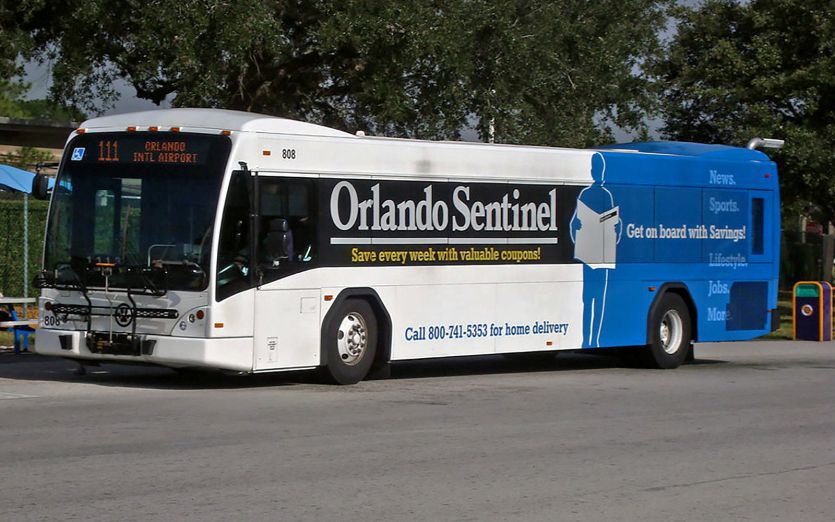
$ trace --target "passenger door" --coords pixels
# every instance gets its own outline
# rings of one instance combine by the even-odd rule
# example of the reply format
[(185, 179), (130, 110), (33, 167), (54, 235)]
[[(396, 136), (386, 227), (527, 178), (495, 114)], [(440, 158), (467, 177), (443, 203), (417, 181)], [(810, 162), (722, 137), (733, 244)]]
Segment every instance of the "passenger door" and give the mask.
[(261, 288), (256, 291), (254, 320), (255, 324), (255, 354), (254, 371), (285, 368), (299, 368), (315, 366), (319, 363), (319, 315), (320, 291), (316, 289), (291, 290), (287, 289), (272, 290)]
[(311, 278), (305, 273), (315, 266), (318, 260), (316, 249), (316, 201), (315, 180), (308, 178), (284, 177), (258, 174), (258, 215), (257, 269), (260, 285), (256, 288), (254, 322), (255, 344), (254, 367), (256, 371), (263, 370), (316, 366), (319, 361), (320, 289), (310, 287)]

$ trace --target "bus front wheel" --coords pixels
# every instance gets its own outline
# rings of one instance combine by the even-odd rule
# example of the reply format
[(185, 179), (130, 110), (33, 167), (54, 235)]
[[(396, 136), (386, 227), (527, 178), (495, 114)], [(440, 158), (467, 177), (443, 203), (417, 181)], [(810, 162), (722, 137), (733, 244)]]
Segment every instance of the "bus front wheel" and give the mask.
[(371, 307), (364, 299), (346, 299), (340, 306), (329, 329), (326, 349), (327, 353), (327, 375), (338, 384), (354, 384), (365, 378), (369, 372), (375, 357), (377, 345), (377, 324), (376, 317)]
[(645, 360), (649, 366), (663, 369), (671, 369), (676, 368), (684, 362), (690, 350), (692, 338), (691, 333), (691, 321), (688, 307), (682, 298), (674, 293), (666, 293), (661, 299), (654, 311), (651, 320), (649, 345), (644, 354)]

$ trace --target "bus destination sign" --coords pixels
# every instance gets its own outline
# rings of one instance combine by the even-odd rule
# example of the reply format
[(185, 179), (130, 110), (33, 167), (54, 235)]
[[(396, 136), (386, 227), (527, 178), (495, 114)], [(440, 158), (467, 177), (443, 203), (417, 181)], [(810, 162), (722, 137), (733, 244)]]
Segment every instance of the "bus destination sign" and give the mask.
[[(104, 135), (88, 145), (87, 150), (80, 153), (83, 161), (106, 165), (145, 164), (190, 165), (204, 165), (208, 158), (210, 146), (209, 141), (199, 137), (187, 136), (122, 136)], [(72, 157), (76, 158), (77, 150)]]

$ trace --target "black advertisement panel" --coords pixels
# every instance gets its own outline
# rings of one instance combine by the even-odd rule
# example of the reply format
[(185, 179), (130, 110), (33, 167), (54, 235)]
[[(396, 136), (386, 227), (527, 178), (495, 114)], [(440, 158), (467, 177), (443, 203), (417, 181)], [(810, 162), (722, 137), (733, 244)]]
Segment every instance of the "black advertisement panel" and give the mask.
[(319, 179), (319, 228), (320, 264), (326, 266), (392, 266), (539, 263), (575, 263), (569, 227), (579, 193), (583, 187), (558, 185), (538, 185), (497, 183)]

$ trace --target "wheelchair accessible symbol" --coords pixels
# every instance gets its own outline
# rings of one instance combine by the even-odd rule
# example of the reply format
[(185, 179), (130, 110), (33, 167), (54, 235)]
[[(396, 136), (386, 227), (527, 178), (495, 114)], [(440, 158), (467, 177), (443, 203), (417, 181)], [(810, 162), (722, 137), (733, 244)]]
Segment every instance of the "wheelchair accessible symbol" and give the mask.
[(73, 149), (73, 152), (71, 158), (72, 161), (80, 161), (83, 159), (85, 152), (86, 148), (84, 147), (77, 147)]

